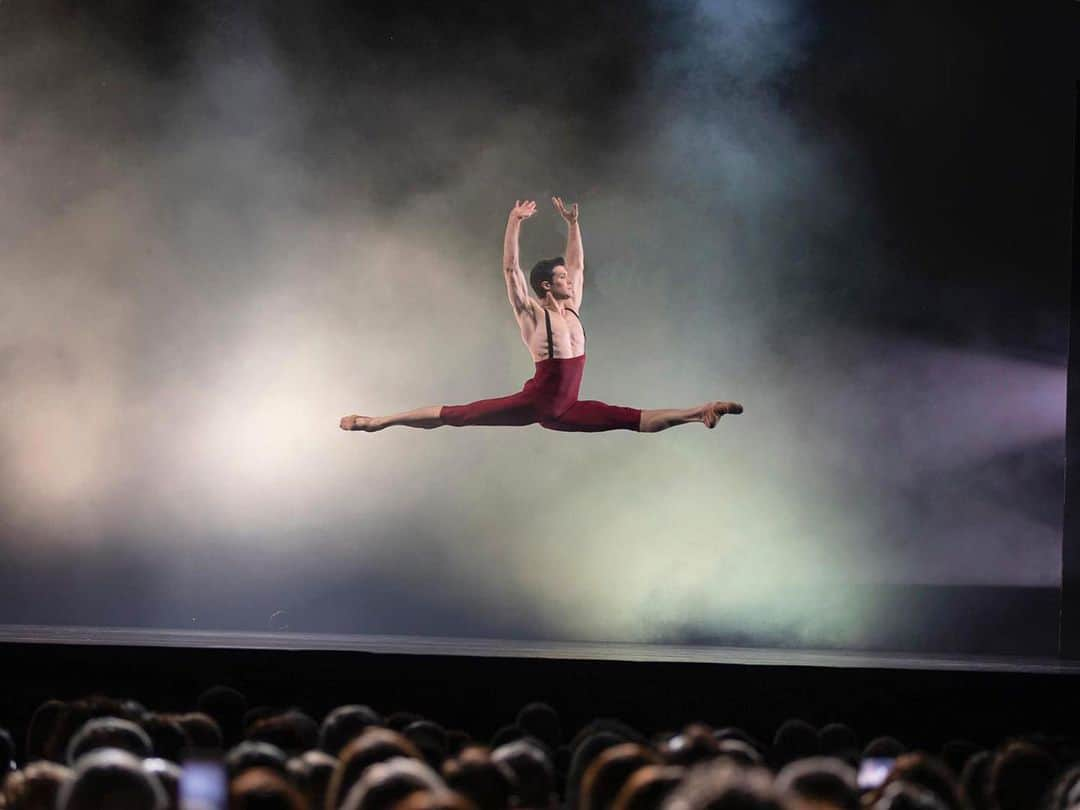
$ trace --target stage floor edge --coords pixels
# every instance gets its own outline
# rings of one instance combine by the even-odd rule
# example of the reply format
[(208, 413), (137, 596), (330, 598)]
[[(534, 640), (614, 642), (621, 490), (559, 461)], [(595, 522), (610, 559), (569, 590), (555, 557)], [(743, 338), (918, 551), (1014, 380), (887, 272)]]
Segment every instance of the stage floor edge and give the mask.
[(134, 647), (138, 646), (223, 649), (319, 651), (349, 651), (381, 654), (616, 661), (760, 666), (1008, 672), (1063, 674), (1080, 673), (1080, 661), (1046, 658), (928, 654), (905, 652), (851, 651), (672, 645), (633, 643), (525, 641), (521, 640), (377, 635), (347, 635), (277, 632), (236, 632), (133, 628), (23, 625), (0, 625), (0, 643), (21, 643)]

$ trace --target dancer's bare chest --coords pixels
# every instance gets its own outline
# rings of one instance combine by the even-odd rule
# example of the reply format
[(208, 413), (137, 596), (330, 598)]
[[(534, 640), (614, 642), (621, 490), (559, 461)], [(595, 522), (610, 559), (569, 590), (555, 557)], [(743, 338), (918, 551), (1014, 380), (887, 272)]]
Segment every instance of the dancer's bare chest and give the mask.
[[(568, 311), (563, 315), (550, 312), (551, 336), (555, 358), (567, 358), (579, 356), (585, 353), (585, 335), (582, 323), (573, 313)], [(520, 322), (522, 337), (534, 360), (538, 361), (549, 358), (549, 350), (547, 329), (543, 308), (537, 306), (535, 318), (523, 318)]]

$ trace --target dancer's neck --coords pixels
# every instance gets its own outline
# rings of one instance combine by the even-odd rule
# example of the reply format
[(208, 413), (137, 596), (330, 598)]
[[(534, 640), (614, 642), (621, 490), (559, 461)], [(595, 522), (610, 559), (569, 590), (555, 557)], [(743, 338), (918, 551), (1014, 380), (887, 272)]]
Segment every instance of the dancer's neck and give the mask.
[(569, 299), (558, 300), (550, 293), (548, 293), (545, 298), (541, 300), (541, 306), (544, 308), (557, 313), (563, 315)]

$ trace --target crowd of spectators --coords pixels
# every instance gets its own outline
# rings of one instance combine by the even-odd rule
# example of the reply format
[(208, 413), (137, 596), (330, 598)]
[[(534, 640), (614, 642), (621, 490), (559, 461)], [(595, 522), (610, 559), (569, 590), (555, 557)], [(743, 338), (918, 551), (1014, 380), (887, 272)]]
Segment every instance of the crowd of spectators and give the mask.
[[(820, 729), (795, 718), (782, 723), (770, 740), (759, 740), (739, 728), (693, 724), (680, 729), (643, 732), (615, 719), (596, 719), (567, 736), (555, 708), (543, 703), (530, 703), (488, 740), (476, 740), (465, 730), (446, 728), (431, 719), (403, 712), (383, 716), (365, 705), (342, 705), (318, 720), (298, 708), (250, 707), (243, 693), (219, 685), (204, 692), (191, 713), (159, 714), (136, 702), (98, 696), (71, 701), (49, 700), (35, 710), (19, 751), (9, 733), (0, 729), (0, 762), (6, 764), (0, 810), (186, 810), (218, 807), (254, 810), (716, 810), (1080, 810), (1080, 755), (1065, 740), (1034, 736), (1006, 740), (990, 749), (956, 738), (934, 752), (911, 750), (894, 737), (879, 737), (862, 743), (853, 728), (836, 722)], [(192, 774), (217, 775), (222, 795), (191, 794)]]

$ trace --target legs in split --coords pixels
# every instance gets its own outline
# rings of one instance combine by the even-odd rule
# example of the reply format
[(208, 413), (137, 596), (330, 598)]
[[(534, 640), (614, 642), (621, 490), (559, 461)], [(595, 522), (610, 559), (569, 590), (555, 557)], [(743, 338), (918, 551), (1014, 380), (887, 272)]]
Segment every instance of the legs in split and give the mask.
[(340, 426), (343, 430), (375, 432), (394, 425), (427, 429), (448, 425), (523, 426), (539, 421), (547, 429), (574, 432), (596, 432), (620, 429), (635, 430), (644, 433), (655, 433), (678, 425), (700, 422), (713, 429), (724, 414), (740, 414), (744, 407), (734, 402), (715, 401), (687, 409), (665, 409), (641, 410), (592, 401), (577, 401), (557, 419), (541, 419), (529, 399), (517, 395), (480, 401), (461, 406), (429, 406), (387, 416), (374, 417), (355, 415), (341, 417)]

